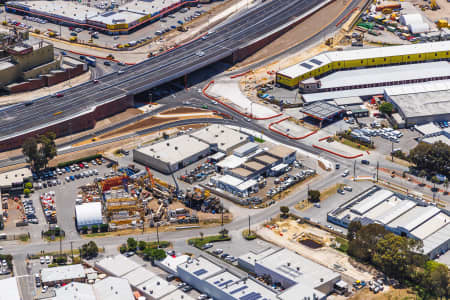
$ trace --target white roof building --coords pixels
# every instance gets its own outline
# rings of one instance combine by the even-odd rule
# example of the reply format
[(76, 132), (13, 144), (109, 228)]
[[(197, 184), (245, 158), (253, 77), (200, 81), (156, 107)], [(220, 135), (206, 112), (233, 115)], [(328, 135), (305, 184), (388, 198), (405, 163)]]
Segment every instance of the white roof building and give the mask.
[(173, 256), (168, 255), (166, 258), (160, 261), (155, 261), (155, 264), (162, 269), (167, 272), (172, 274), (176, 274), (177, 272), (177, 266), (182, 263), (186, 262), (191, 258), (187, 255)]
[(85, 226), (90, 227), (93, 225), (99, 225), (103, 223), (102, 208), (101, 202), (91, 202), (87, 203), (80, 204), (75, 206), (75, 214), (77, 225), (79, 229)]
[(21, 300), (18, 284), (16, 278), (17, 277), (11, 277), (9, 278), (0, 280), (0, 300)]
[(19, 183), (23, 183), (24, 180), (32, 178), (32, 173), (30, 169), (28, 168), (21, 168), (19, 169), (6, 172), (0, 174), (0, 189), (10, 187), (14, 184)]
[(424, 22), (424, 21), (421, 14), (417, 13), (418, 14), (404, 14), (400, 16), (399, 21), (402, 25), (419, 24)]
[(178, 289), (173, 292), (162, 298), (159, 300), (194, 300), (196, 299), (187, 294), (182, 291), (183, 290)]
[(140, 267), (124, 275), (122, 278), (127, 279), (130, 285), (135, 286), (137, 286), (146, 281), (156, 276), (158, 276), (157, 275), (144, 267)]
[(41, 279), (44, 284), (50, 283), (54, 283), (72, 280), (76, 280), (85, 278), (86, 276), (83, 266), (80, 263), (75, 265), (70, 265), (62, 266), (51, 268), (45, 268), (41, 270)]
[(121, 277), (141, 267), (141, 265), (120, 254), (104, 258), (99, 261), (95, 263), (95, 267), (107, 274), (112, 276)]
[(214, 124), (191, 133), (191, 136), (196, 138), (205, 143), (212, 145), (217, 145), (217, 150), (221, 152), (228, 153), (235, 148), (247, 142), (248, 138), (248, 135), (230, 128), (226, 126), (218, 124)]
[(64, 286), (55, 289), (56, 296), (49, 299), (50, 300), (100, 300), (95, 295), (92, 285), (84, 283), (74, 282), (69, 283)]
[[(134, 300), (134, 296), (131, 288), (127, 280), (125, 279), (114, 277), (108, 277), (104, 279), (96, 282), (93, 286), (94, 292), (95, 292), (96, 300)], [(80, 298), (83, 300), (85, 298)]]
[(176, 285), (170, 283), (162, 277), (156, 276), (147, 280), (136, 286), (140, 293), (150, 297), (154, 299), (159, 299), (173, 292), (178, 289)]

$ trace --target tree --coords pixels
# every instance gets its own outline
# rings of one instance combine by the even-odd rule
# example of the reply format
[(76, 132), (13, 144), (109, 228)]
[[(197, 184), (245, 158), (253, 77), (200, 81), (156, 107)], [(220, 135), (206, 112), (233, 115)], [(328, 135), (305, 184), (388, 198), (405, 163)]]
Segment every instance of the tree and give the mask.
[(31, 192), (31, 190), (27, 188), (25, 188), (23, 192), (26, 197), (28, 197)]
[(445, 178), (443, 185), (445, 189), (445, 192), (447, 195), (448, 191), (449, 182), (448, 178)]
[(450, 146), (440, 141), (433, 144), (429, 144), (421, 142), (414, 148), (410, 152), (408, 157), (411, 162), (415, 164), (418, 170), (425, 170), (427, 173), (434, 174), (438, 173), (448, 177), (450, 176), (450, 160), (447, 158), (450, 157)]
[(366, 262), (370, 262), (373, 254), (376, 248), (378, 241), (384, 237), (387, 233), (386, 229), (382, 225), (374, 224), (370, 224), (366, 226), (362, 226), (360, 230), (356, 231), (355, 237), (349, 242), (349, 246), (348, 253), (358, 259)]
[(91, 227), (92, 233), (97, 233), (99, 229), (98, 225), (92, 225)]
[(33, 184), (30, 182), (26, 182), (24, 187), (28, 189), (32, 189), (33, 188)]
[(100, 227), (100, 231), (103, 232), (107, 232), (109, 227), (108, 224), (101, 224)]
[(82, 234), (86, 234), (88, 231), (88, 227), (87, 226), (83, 226), (81, 229)]
[(229, 232), (226, 228), (224, 228), (218, 232), (223, 236), (221, 237), (223, 237), (227, 236)]
[(308, 198), (309, 202), (314, 202), (312, 203), (319, 202), (320, 202), (320, 191), (316, 190), (309, 190), (308, 193)]
[(356, 236), (356, 233), (360, 230), (362, 226), (360, 222), (358, 221), (351, 221), (349, 225), (347, 229), (348, 229), (347, 236), (347, 238), (349, 242), (353, 240)]
[(145, 249), (147, 244), (145, 241), (139, 241), (138, 244), (139, 251), (140, 249), (141, 251)]
[(379, 111), (385, 114), (390, 115), (392, 114), (394, 108), (393, 104), (388, 102), (383, 102), (379, 107)]
[(162, 260), (166, 257), (166, 253), (164, 250), (160, 249), (147, 248), (143, 251), (144, 259), (151, 260)]
[(429, 260), (425, 265), (425, 269), (421, 284), (425, 289), (427, 294), (431, 296), (448, 299), (450, 296), (450, 284), (449, 271), (447, 266), (443, 264)]
[(285, 206), (281, 206), (280, 209), (280, 211), (284, 217), (285, 216), (289, 213), (289, 207)]
[(127, 241), (127, 245), (128, 251), (136, 251), (137, 245), (137, 241), (133, 238), (128, 238)]
[(81, 257), (84, 258), (89, 259), (93, 258), (97, 256), (99, 251), (98, 248), (98, 247), (94, 241), (91, 241), (86, 244), (83, 244), (81, 248)]
[(122, 254), (126, 252), (127, 250), (127, 246), (124, 244), (122, 244), (119, 249), (120, 253)]
[(205, 233), (201, 232), (198, 234), (200, 235), (200, 239), (203, 240), (204, 236), (204, 234)]
[(55, 157), (57, 153), (55, 141), (56, 135), (52, 132), (48, 132), (40, 136), (35, 137), (31, 137), (25, 140), (22, 146), (22, 150), (23, 154), (27, 157), (29, 162), (32, 169), (38, 171), (48, 165), (49, 160)]

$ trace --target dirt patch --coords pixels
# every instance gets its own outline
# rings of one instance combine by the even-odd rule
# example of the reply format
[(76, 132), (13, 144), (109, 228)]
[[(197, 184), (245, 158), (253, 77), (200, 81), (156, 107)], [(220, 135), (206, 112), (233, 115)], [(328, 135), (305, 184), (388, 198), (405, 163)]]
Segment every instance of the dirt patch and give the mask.
[(176, 107), (176, 108), (164, 111), (159, 114), (162, 115), (181, 114), (198, 113), (205, 113), (210, 111), (208, 111), (203, 109), (188, 107)]
[(109, 138), (114, 136), (121, 135), (126, 133), (131, 132), (145, 128), (163, 124), (178, 120), (179, 119), (181, 119), (177, 117), (171, 118), (166, 118), (162, 119), (157, 117), (151, 117), (134, 123), (116, 130), (110, 132), (100, 136), (99, 138), (102, 139)]
[[(285, 34), (275, 40), (263, 48), (243, 61), (236, 65), (236, 67), (240, 67), (251, 64), (263, 59), (274, 55), (292, 47), (298, 44), (311, 36), (312, 36), (337, 17), (340, 13), (348, 4), (346, 1), (335, 1), (317, 12)], [(326, 39), (325, 35), (322, 39)]]
[(410, 300), (417, 299), (416, 294), (412, 291), (408, 289), (389, 289), (384, 292), (376, 294), (372, 292), (367, 288), (365, 288), (356, 293), (350, 300)]
[(322, 247), (322, 245), (318, 243), (314, 242), (316, 241), (311, 240), (307, 239), (309, 240), (303, 240), (299, 241), (300, 243), (313, 249), (317, 249)]

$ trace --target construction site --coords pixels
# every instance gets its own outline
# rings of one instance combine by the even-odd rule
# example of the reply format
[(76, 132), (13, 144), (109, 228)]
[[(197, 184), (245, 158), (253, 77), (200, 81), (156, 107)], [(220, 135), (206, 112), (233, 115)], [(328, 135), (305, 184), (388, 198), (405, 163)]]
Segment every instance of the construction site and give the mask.
[(197, 224), (197, 225), (217, 222), (223, 218), (227, 222), (231, 219), (231, 215), (223, 210), (221, 203), (216, 196), (212, 196), (208, 190), (198, 187), (184, 191), (154, 176), (148, 167), (144, 170), (138, 170), (133, 165), (118, 169), (117, 165), (113, 165), (112, 176), (105, 178), (97, 178), (94, 183), (82, 186), (76, 201), (76, 216), (77, 228), (82, 231), (95, 225), (108, 224), (109, 230), (114, 231), (133, 228), (149, 228), (182, 224)]

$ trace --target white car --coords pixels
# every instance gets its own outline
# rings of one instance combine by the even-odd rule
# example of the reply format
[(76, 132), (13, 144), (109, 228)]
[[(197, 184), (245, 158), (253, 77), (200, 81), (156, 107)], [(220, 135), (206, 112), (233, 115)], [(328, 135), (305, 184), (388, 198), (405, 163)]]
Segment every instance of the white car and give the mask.
[(342, 175), (340, 176), (345, 177), (349, 175), (349, 170), (345, 170), (342, 174)]

